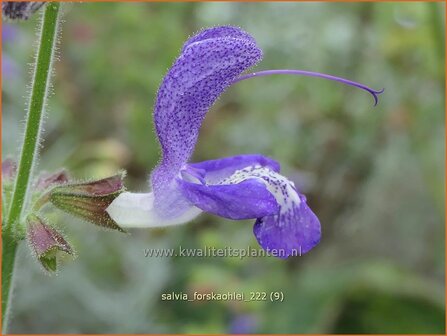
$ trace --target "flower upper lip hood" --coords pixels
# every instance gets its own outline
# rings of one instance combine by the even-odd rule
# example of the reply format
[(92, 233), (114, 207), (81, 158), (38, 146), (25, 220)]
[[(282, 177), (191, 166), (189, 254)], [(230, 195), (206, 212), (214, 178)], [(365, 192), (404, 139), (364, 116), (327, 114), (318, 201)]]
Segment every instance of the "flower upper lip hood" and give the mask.
[(175, 188), (174, 181), (180, 170), (189, 159), (193, 152), (202, 122), (208, 110), (215, 101), (230, 84), (235, 79), (247, 69), (257, 63), (262, 58), (262, 52), (256, 45), (254, 39), (244, 32), (236, 28), (228, 27), (222, 27), (205, 31), (187, 40), (183, 47), (181, 54), (165, 77), (159, 89), (154, 110), (154, 119), (155, 127), (162, 149), (162, 161), (152, 174), (151, 179), (157, 209), (163, 212), (163, 216), (168, 216), (172, 208), (170, 204), (171, 188)]
[(151, 192), (138, 194), (126, 192), (117, 197), (107, 209), (111, 217), (122, 227), (155, 227), (186, 223), (203, 211), (231, 219), (255, 219), (254, 233), (260, 245), (267, 250), (277, 249), (277, 256), (284, 257), (305, 253), (319, 243), (321, 232), (319, 220), (306, 203), (306, 199), (287, 178), (279, 174), (280, 166), (276, 161), (258, 154), (242, 155), (197, 163), (188, 163), (194, 149), (202, 122), (208, 110), (228, 86), (243, 79), (281, 73), (321, 77), (361, 88), (371, 93), (376, 98), (382, 92), (373, 90), (363, 85), (337, 77), (300, 70), (269, 70), (246, 75), (241, 74), (261, 60), (262, 52), (249, 34), (236, 27), (224, 26), (204, 30), (186, 41), (179, 56), (161, 83), (154, 107), (154, 123), (162, 150), (162, 160), (150, 175)]

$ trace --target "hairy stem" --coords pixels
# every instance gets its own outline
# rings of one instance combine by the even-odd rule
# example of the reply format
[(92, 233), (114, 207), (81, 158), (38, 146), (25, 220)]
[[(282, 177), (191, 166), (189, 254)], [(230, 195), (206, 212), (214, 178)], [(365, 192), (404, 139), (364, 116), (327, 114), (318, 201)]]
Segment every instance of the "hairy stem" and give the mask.
[(2, 325), (3, 333), (6, 333), (9, 312), (8, 308), (10, 307), (12, 284), (13, 276), (13, 272), (15, 264), (15, 260), (17, 249), (17, 241), (6, 235), (2, 233)]
[(5, 333), (7, 322), (6, 316), (7, 316), (11, 294), (16, 252), (18, 245), (15, 235), (15, 227), (20, 221), (27, 196), (28, 189), (33, 167), (36, 162), (43, 114), (44, 109), (47, 98), (58, 28), (58, 19), (60, 4), (56, 3), (50, 3), (46, 6), (41, 25), (39, 37), (39, 47), (34, 69), (34, 73), (28, 110), (24, 137), (16, 179), (12, 195), (9, 211), (2, 229), (2, 320), (3, 330)]

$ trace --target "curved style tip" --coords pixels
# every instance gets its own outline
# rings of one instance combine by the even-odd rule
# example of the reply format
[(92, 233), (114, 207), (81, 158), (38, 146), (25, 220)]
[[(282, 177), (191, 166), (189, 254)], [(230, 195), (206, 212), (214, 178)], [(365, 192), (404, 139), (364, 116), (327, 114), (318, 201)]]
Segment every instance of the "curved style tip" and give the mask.
[(240, 76), (233, 81), (232, 84), (251, 78), (282, 74), (291, 75), (296, 75), (314, 77), (321, 78), (329, 80), (338, 82), (346, 85), (353, 86), (368, 92), (373, 96), (374, 100), (374, 106), (378, 105), (378, 95), (384, 92), (384, 89), (378, 91), (374, 90), (367, 86), (363, 84), (340, 77), (317, 72), (303, 70), (285, 69), (279, 69), (277, 70), (265, 70)]
[(380, 90), (371, 90), (373, 89), (367, 90), (371, 95), (372, 93), (373, 99), (374, 97), (374, 107), (377, 106), (379, 100), (378, 98), (380, 97), (377, 97), (385, 91), (385, 89), (383, 88)]

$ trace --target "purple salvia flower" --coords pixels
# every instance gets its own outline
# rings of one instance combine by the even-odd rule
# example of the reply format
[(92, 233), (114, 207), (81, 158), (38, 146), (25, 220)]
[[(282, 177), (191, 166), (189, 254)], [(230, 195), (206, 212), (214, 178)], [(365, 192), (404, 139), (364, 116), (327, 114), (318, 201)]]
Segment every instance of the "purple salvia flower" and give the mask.
[(16, 20), (28, 20), (31, 16), (33, 14), (43, 6), (46, 2), (18, 1), (8, 1), (6, 2), (2, 2), (2, 16), (9, 19)]
[(118, 196), (106, 210), (121, 227), (158, 227), (186, 223), (204, 211), (229, 219), (256, 219), (254, 233), (260, 245), (267, 250), (279, 250), (275, 254), (281, 257), (306, 253), (320, 242), (321, 233), (319, 220), (307, 205), (305, 196), (299, 193), (292, 181), (279, 174), (280, 166), (276, 161), (258, 154), (242, 155), (197, 163), (188, 163), (194, 149), (202, 122), (207, 112), (216, 100), (231, 84), (249, 78), (281, 73), (322, 77), (358, 87), (371, 93), (376, 100), (381, 91), (375, 91), (361, 84), (328, 75), (297, 70), (271, 70), (245, 75), (241, 74), (259, 62), (263, 54), (252, 37), (238, 28), (225, 26), (207, 29), (187, 40), (183, 47), (180, 55), (162, 82), (155, 102), (154, 115), (155, 128), (162, 148), (162, 159), (151, 175), (152, 192), (139, 194), (126, 192)]

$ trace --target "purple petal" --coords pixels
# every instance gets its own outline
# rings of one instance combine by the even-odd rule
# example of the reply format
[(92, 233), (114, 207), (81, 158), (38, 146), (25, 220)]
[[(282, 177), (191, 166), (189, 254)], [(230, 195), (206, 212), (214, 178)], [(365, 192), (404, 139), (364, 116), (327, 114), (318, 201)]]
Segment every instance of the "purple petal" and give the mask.
[(264, 183), (256, 179), (249, 179), (236, 184), (220, 185), (206, 185), (189, 182), (179, 178), (179, 180), (184, 196), (197, 207), (207, 212), (226, 218), (238, 220), (239, 219), (249, 219), (267, 215), (278, 212), (279, 208), (277, 203), (274, 197), (267, 189)]
[[(157, 134), (161, 144), (163, 155), (161, 163), (154, 171), (151, 178), (155, 199), (156, 208), (161, 211), (168, 210), (162, 203), (169, 202), (169, 196), (176, 188), (174, 181), (180, 170), (188, 160), (193, 152), (201, 124), (207, 111), (215, 101), (230, 84), (236, 78), (248, 68), (256, 64), (261, 58), (261, 51), (247, 34), (235, 28), (224, 27), (206, 30), (189, 40), (181, 55), (176, 61), (162, 82), (157, 97), (154, 110), (154, 121)], [(230, 33), (229, 37), (225, 32)]]
[(274, 196), (267, 188), (266, 181), (258, 176), (251, 175), (252, 167), (263, 167), (271, 171), (279, 171), (279, 165), (276, 161), (260, 155), (249, 154), (191, 164), (187, 165), (181, 172), (182, 178), (177, 179), (184, 196), (197, 207), (207, 212), (231, 219), (243, 219), (258, 218), (279, 212), (279, 206)]
[(282, 258), (286, 258), (290, 256), (298, 256), (308, 252), (319, 243), (321, 235), (320, 223), (318, 219), (306, 203), (305, 197), (301, 195), (299, 204), (294, 203), (289, 207), (283, 207), (279, 214), (259, 218), (256, 222), (253, 229), (255, 235), (261, 247), (276, 256)]
[(239, 28), (231, 26), (220, 26), (212, 28), (206, 29), (193, 36), (187, 40), (184, 44), (182, 50), (182, 54), (187, 47), (196, 42), (203, 41), (209, 39), (213, 39), (226, 37), (227, 38), (233, 38), (244, 39), (251, 42), (256, 43), (253, 37), (244, 31)]
[(22, 1), (7, 1), (2, 3), (2, 13), (3, 17), (8, 18), (14, 20), (28, 20), (31, 16), (34, 13), (42, 7), (46, 2)]
[[(258, 218), (255, 224), (254, 232), (259, 244), (271, 254), (278, 257), (285, 258), (291, 255), (300, 255), (307, 252), (319, 243), (321, 233), (319, 220), (307, 205), (305, 197), (298, 192), (293, 182), (279, 174), (279, 164), (275, 161), (260, 155), (242, 155), (238, 156), (187, 165), (182, 171), (182, 178), (178, 180), (184, 194), (196, 207), (223, 217), (234, 219)], [(271, 212), (266, 215), (258, 215), (263, 212)]]
[(267, 167), (276, 172), (280, 172), (280, 164), (274, 160), (259, 154), (245, 154), (224, 158), (205, 161), (198, 163), (192, 163), (187, 165), (197, 170), (206, 172), (206, 182), (209, 184), (214, 184), (223, 179), (231, 175), (236, 171), (251, 166), (258, 166)]

